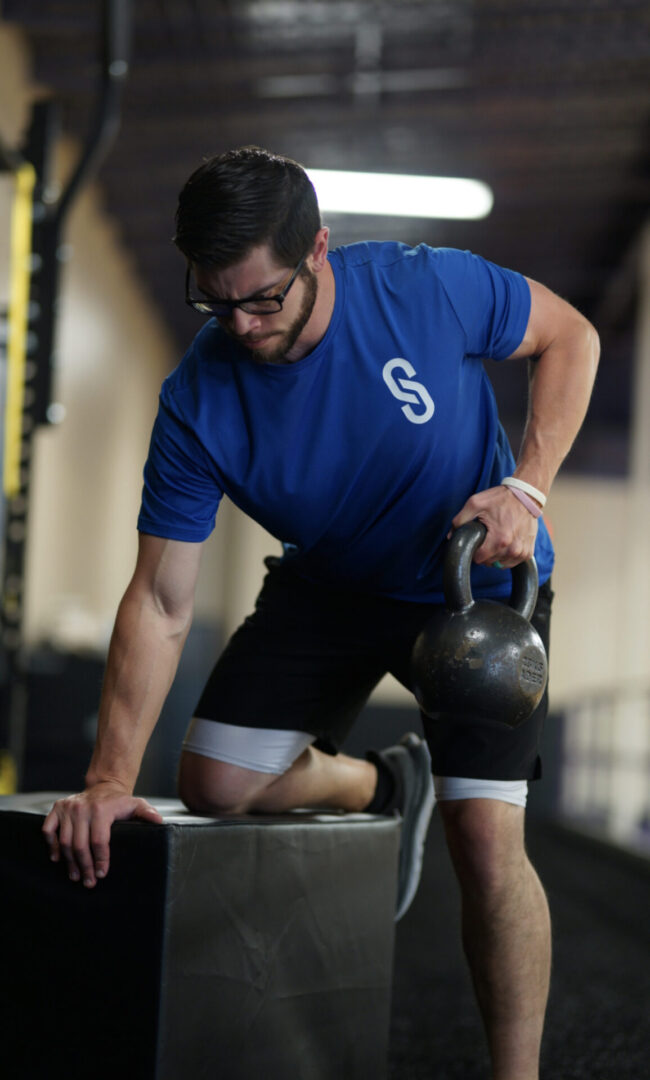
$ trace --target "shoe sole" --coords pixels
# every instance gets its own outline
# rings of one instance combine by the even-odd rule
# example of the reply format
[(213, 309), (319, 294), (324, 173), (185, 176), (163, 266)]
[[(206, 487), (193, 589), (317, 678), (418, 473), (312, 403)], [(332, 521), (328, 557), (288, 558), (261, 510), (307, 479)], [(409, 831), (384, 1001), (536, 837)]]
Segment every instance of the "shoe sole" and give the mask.
[[(431, 767), (431, 759), (426, 743), (411, 731), (402, 737), (399, 744), (406, 748), (410, 755), (415, 775), (415, 789), (412, 795), (412, 801), (420, 807), (410, 830), (410, 835), (406, 837), (402, 828), (402, 842), (400, 850), (400, 885), (407, 876), (406, 888), (400, 900), (395, 916), (395, 922), (399, 921), (410, 907), (418, 888), (422, 872), (425, 842), (430, 821), (435, 804), (435, 795)], [(408, 876), (404, 871), (408, 866)]]

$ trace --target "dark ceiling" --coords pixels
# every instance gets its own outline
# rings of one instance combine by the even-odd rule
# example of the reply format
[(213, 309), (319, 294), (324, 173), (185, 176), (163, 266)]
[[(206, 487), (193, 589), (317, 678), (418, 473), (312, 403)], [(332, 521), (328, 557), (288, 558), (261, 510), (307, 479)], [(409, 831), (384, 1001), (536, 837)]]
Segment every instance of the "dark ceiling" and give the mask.
[[(467, 248), (539, 280), (572, 301), (596, 323), (604, 345), (601, 371), (589, 419), (567, 465), (575, 470), (617, 475), (626, 471), (635, 303), (635, 244), (650, 207), (650, 3), (635, 0), (315, 0), (139, 0), (133, 3), (134, 38), (120, 134), (100, 172), (108, 209), (118, 221), (145, 285), (182, 351), (197, 328), (197, 316), (182, 303), (184, 265), (170, 242), (178, 188), (206, 154), (253, 142), (290, 155), (309, 166), (476, 177), (489, 182), (496, 196), (492, 214), (479, 223), (328, 215), (333, 244), (371, 238)], [(63, 100), (65, 128), (82, 138), (88, 128), (100, 70), (101, 3), (97, 0), (4, 0), (3, 18), (25, 30), (33, 53), (34, 78)], [(524, 374), (513, 365), (490, 366), (508, 428), (516, 436), (523, 412)]]

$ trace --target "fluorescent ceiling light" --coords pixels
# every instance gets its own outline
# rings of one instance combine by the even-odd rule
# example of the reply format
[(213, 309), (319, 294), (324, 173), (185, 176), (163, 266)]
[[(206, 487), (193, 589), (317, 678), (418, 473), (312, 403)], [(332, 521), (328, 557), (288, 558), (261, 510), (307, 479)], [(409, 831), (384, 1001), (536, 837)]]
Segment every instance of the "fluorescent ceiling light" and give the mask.
[(264, 76), (256, 80), (256, 90), (260, 97), (287, 98), (311, 96), (334, 96), (351, 91), (357, 94), (378, 90), (388, 93), (409, 93), (460, 88), (468, 85), (469, 77), (466, 71), (456, 68), (357, 71), (346, 77), (328, 73), (304, 74), (277, 76)]
[(493, 205), (493, 193), (488, 185), (480, 181), (469, 179), (311, 169), (306, 170), (315, 188), (321, 209), (330, 212), (425, 218), (480, 219), (489, 215)]

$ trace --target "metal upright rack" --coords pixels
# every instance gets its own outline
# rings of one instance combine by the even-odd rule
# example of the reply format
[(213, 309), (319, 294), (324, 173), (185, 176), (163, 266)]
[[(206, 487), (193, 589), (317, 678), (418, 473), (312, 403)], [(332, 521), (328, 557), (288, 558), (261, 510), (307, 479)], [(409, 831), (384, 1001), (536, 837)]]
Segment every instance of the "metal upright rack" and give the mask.
[(94, 119), (78, 163), (64, 191), (56, 201), (49, 198), (54, 148), (60, 131), (60, 104), (53, 99), (35, 103), (24, 147), (17, 151), (0, 145), (0, 171), (12, 173), (15, 186), (10, 245), (10, 290), (5, 333), (0, 349), (0, 403), (4, 420), (1, 456), (3, 488), (0, 512), (0, 568), (2, 592), (2, 617), (0, 637), (0, 794), (20, 789), (25, 739), (27, 695), (23, 632), (24, 582), (33, 432), (40, 425), (52, 423), (52, 381), (60, 266), (66, 252), (61, 239), (66, 215), (82, 184), (96, 173), (119, 131), (122, 88), (128, 74), (131, 32), (131, 0), (104, 0), (101, 42), (102, 53), (101, 76)]

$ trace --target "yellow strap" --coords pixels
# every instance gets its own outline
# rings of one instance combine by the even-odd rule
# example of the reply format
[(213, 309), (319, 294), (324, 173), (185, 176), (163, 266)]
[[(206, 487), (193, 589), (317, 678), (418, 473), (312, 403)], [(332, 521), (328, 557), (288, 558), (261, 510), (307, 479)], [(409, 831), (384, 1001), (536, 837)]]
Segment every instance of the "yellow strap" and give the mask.
[(17, 789), (17, 774), (14, 761), (12, 757), (8, 751), (0, 750), (0, 795), (5, 795), (14, 794)]
[(24, 400), (26, 350), (30, 273), (33, 192), (36, 180), (36, 174), (32, 164), (26, 163), (19, 167), (15, 174), (16, 187), (11, 220), (11, 257), (8, 317), (7, 367), (3, 490), (7, 498), (15, 497), (20, 491), (20, 457)]

